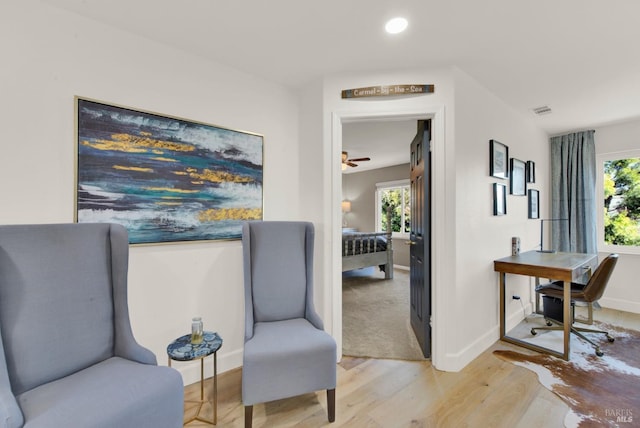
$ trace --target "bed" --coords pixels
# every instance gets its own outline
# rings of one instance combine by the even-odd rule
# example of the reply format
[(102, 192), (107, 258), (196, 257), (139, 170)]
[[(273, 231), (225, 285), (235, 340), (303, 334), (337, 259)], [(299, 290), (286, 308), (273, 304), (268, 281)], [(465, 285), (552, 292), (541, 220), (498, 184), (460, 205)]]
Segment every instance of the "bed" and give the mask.
[(358, 232), (351, 229), (343, 229), (342, 238), (342, 272), (372, 266), (379, 266), (380, 270), (385, 272), (385, 278), (389, 279), (393, 278), (393, 254), (391, 232), (368, 233), (370, 232)]

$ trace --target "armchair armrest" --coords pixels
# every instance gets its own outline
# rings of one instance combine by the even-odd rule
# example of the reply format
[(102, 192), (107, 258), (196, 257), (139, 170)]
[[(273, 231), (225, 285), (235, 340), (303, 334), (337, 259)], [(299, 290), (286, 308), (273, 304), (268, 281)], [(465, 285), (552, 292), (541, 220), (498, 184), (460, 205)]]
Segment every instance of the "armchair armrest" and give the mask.
[(12, 391), (8, 374), (2, 339), (0, 335), (0, 428), (19, 428), (23, 426), (24, 422), (24, 417)]

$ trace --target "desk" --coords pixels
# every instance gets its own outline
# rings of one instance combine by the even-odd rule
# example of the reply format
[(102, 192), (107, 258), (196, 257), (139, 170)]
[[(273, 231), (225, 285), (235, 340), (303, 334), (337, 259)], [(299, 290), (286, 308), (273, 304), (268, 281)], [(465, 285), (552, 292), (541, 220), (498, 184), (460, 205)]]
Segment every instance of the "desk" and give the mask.
[[(546, 352), (569, 361), (570, 345), (570, 328), (572, 323), (570, 291), (572, 281), (578, 281), (588, 270), (595, 270), (597, 263), (597, 254), (571, 253), (545, 253), (534, 251), (528, 251), (515, 256), (511, 256), (500, 259), (494, 261), (494, 271), (499, 272), (500, 292), (500, 336), (501, 340), (519, 345), (540, 352)], [(529, 276), (539, 278), (546, 278), (563, 281), (564, 285), (563, 313), (564, 325), (564, 352), (562, 353), (512, 337), (506, 335), (505, 303), (506, 285), (506, 273)]]

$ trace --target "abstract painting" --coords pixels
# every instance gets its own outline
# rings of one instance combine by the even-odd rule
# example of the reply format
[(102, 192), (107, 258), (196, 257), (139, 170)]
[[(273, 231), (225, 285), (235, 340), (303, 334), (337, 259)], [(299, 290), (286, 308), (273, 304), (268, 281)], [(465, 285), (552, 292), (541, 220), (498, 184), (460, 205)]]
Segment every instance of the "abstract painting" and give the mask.
[(76, 222), (109, 222), (122, 224), (128, 229), (130, 244), (141, 244), (228, 239), (240, 239), (242, 221), (262, 219), (263, 199), (263, 137), (257, 134), (233, 130), (206, 124), (108, 104), (102, 102), (76, 97), (76, 137), (77, 145)]

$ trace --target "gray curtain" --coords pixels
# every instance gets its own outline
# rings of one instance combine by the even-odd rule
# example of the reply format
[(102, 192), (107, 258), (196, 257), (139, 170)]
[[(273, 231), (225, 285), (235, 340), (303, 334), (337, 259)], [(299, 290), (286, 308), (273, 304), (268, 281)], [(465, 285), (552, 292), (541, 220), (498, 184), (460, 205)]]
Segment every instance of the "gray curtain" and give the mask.
[(596, 201), (595, 190), (596, 175), (594, 130), (590, 130), (550, 138), (551, 148), (551, 218), (556, 219), (567, 219), (567, 221), (554, 221), (551, 234), (552, 248), (560, 251), (586, 253), (597, 253)]

